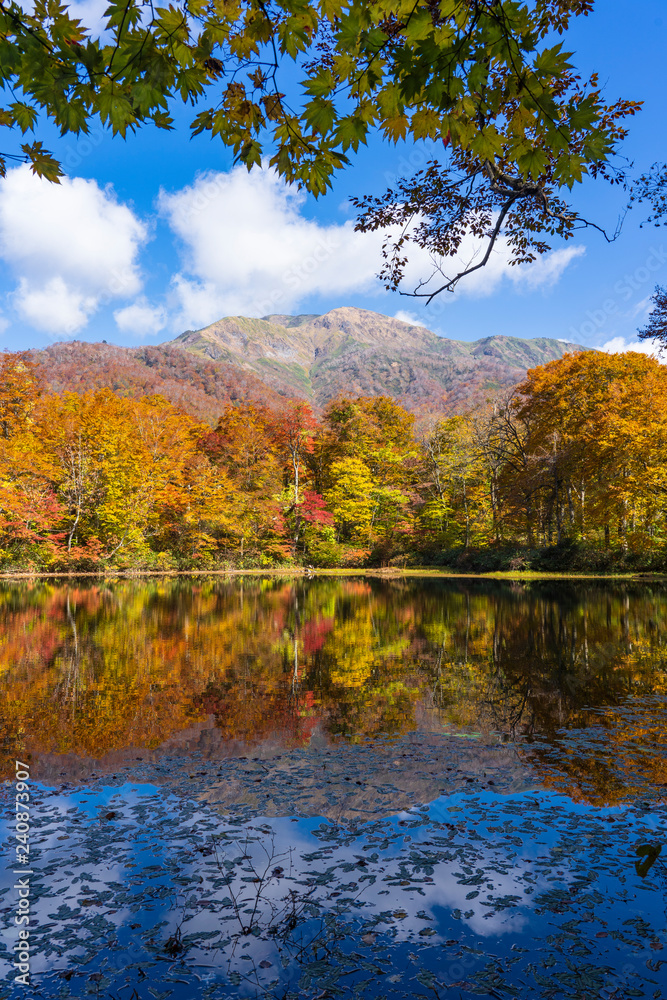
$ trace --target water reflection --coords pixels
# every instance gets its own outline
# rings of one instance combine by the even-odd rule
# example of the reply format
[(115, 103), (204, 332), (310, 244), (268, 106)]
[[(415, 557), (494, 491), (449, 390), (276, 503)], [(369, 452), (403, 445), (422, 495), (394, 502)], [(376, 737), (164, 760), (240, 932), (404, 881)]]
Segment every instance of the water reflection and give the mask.
[[(207, 729), (218, 749), (277, 742), (285, 746), (309, 746), (313, 739), (359, 741), (446, 729), (519, 742), (538, 767), (572, 793), (613, 802), (634, 779), (638, 757), (647, 780), (658, 786), (667, 783), (664, 749), (667, 593), (663, 584), (535, 583), (524, 586), (477, 581), (345, 579), (286, 580), (249, 578), (240, 580), (123, 582), (70, 586), (39, 584), (4, 587), (0, 593), (1, 669), (0, 721), (6, 773), (16, 756), (32, 755), (37, 765), (59, 755), (117, 765), (122, 758), (169, 745), (195, 730)], [(553, 758), (563, 728), (604, 734), (594, 755)]]
[[(666, 661), (667, 590), (662, 584), (534, 583), (525, 586), (466, 580), (299, 579), (256, 579), (5, 586), (0, 592), (0, 725), (7, 778), (17, 757), (32, 762), (31, 847), (35, 997), (101, 996), (134, 1000), (256, 997), (266, 1000), (472, 996), (597, 998), (665, 996), (667, 789), (667, 720)], [(0, 872), (0, 1000), (13, 996), (11, 956), (15, 875)], [(2, 788), (7, 817), (0, 838), (11, 842), (14, 789)]]
[[(37, 997), (97, 996), (191, 1000), (196, 997), (323, 1000), (323, 995), (385, 998), (465, 996), (563, 998), (661, 997), (665, 977), (661, 955), (667, 942), (663, 893), (667, 879), (657, 848), (667, 835), (666, 823), (640, 809), (592, 811), (549, 793), (451, 795), (382, 820), (341, 824), (312, 819), (220, 817), (194, 803), (161, 794), (158, 788), (125, 786), (46, 796), (36, 803), (34, 881), (40, 885), (34, 901), (33, 970)], [(10, 949), (0, 944), (0, 997), (11, 980)], [(0, 899), (11, 902), (11, 876), (0, 880)], [(636, 865), (652, 855), (657, 861), (650, 871)]]

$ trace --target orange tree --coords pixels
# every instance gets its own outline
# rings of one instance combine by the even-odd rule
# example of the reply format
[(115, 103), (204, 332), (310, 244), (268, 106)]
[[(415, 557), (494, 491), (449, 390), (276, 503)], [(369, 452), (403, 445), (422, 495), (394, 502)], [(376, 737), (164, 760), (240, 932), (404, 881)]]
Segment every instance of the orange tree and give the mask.
[[(652, 358), (636, 353), (611, 355), (592, 351), (569, 355), (529, 372), (510, 405), (515, 420), (523, 426), (522, 446), (528, 458), (522, 469), (507, 463), (501, 477), (506, 498), (519, 489), (522, 476), (535, 486), (542, 536), (547, 540), (571, 536), (595, 539), (603, 535), (607, 544), (613, 536), (625, 547), (631, 534), (636, 543), (663, 535), (665, 528), (664, 498), (667, 487), (667, 370)], [(525, 513), (516, 508), (517, 528), (526, 529)]]
[(281, 500), (283, 488), (283, 465), (275, 442), (273, 417), (268, 409), (247, 404), (228, 406), (223, 412), (214, 431), (202, 436), (201, 445), (202, 451), (215, 466), (229, 477), (233, 507), (233, 520), (230, 530), (229, 549), (243, 561), (269, 561), (274, 558), (288, 557), (290, 552)]

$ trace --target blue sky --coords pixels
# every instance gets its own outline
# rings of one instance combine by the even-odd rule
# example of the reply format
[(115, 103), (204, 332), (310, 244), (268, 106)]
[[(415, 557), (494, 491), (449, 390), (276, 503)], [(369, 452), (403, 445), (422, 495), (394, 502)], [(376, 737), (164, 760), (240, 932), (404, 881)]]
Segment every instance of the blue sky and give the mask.
[[(353, 234), (350, 195), (382, 192), (393, 177), (425, 163), (427, 150), (418, 145), (391, 147), (374, 141), (337, 180), (332, 192), (320, 201), (291, 192), (270, 175), (232, 167), (231, 157), (220, 143), (205, 136), (188, 139), (187, 113), (181, 113), (182, 127), (172, 134), (147, 129), (123, 142), (100, 130), (85, 140), (51, 138), (51, 146), (63, 161), (69, 177), (57, 190), (35, 181), (25, 168), (14, 169), (0, 185), (0, 252), (5, 260), (0, 281), (0, 345), (7, 349), (37, 348), (66, 338), (131, 345), (162, 342), (228, 314), (320, 313), (346, 304), (413, 319), (450, 338), (472, 340), (495, 334), (557, 337), (590, 346), (628, 347), (645, 318), (654, 285), (667, 283), (667, 228), (641, 227), (642, 210), (627, 214), (620, 239), (610, 245), (594, 230), (582, 232), (530, 268), (508, 268), (499, 253), (491, 267), (462, 282), (456, 295), (442, 296), (428, 309), (420, 301), (385, 292), (374, 276), (380, 265), (380, 239)], [(665, 150), (664, 57), (667, 15), (660, 0), (646, 0), (629, 8), (618, 0), (603, 0), (590, 18), (581, 19), (566, 40), (582, 73), (598, 70), (608, 99), (623, 97), (645, 101), (643, 112), (633, 120), (624, 152), (640, 171), (667, 156)], [(576, 195), (577, 208), (612, 231), (625, 202), (622, 191), (589, 182)], [(99, 8), (99, 0), (84, 0), (77, 8), (84, 17), (87, 4)], [(426, 263), (414, 260), (411, 276), (422, 274)]]

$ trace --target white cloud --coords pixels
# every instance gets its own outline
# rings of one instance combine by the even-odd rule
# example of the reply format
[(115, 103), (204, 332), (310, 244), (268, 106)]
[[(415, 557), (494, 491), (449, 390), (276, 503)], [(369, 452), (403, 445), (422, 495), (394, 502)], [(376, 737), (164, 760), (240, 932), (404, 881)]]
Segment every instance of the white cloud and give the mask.
[[(306, 195), (285, 184), (273, 171), (247, 171), (241, 166), (227, 173), (207, 173), (179, 191), (159, 193), (158, 208), (181, 243), (182, 266), (172, 279), (167, 295), (174, 329), (203, 326), (225, 315), (241, 314), (259, 316), (274, 312), (292, 312), (307, 298), (320, 295), (344, 301), (353, 293), (380, 295), (383, 289), (375, 274), (381, 263), (382, 233), (355, 233), (353, 220), (327, 225), (304, 216)], [(137, 258), (149, 235), (147, 227), (128, 205), (119, 202), (111, 188), (102, 188), (93, 180), (65, 177), (59, 186), (37, 178), (25, 165), (11, 170), (0, 184), (0, 252), (16, 282), (9, 300), (20, 317), (36, 328), (54, 336), (72, 335), (81, 330), (100, 307), (122, 298), (132, 303), (115, 309), (114, 316), (120, 330), (144, 337), (161, 331), (168, 321), (165, 307), (149, 304), (140, 294), (143, 286)], [(487, 266), (460, 282), (455, 295), (487, 296), (508, 279), (514, 287), (529, 290), (554, 284), (583, 247), (554, 251), (528, 266), (510, 268), (508, 246), (501, 239)], [(406, 277), (406, 291), (432, 272), (430, 255), (413, 247)], [(480, 245), (471, 237), (465, 240), (458, 260), (447, 262), (450, 274), (480, 254)], [(414, 325), (424, 325), (417, 315), (401, 310), (396, 317)], [(451, 297), (443, 295), (436, 303), (441, 309)]]
[(63, 178), (58, 186), (34, 176), (27, 165), (10, 171), (0, 183), (0, 256), (6, 261), (19, 283), (10, 299), (19, 314), (34, 326), (53, 335), (73, 334), (83, 327), (102, 301), (136, 295), (142, 286), (136, 258), (148, 236), (147, 229), (128, 206), (119, 203), (111, 189), (101, 189), (94, 180)]
[(603, 345), (597, 349), (607, 353), (620, 353), (631, 352), (640, 353), (655, 357), (658, 360), (662, 360), (661, 354), (664, 349), (657, 343), (650, 341), (631, 341), (627, 340), (622, 336), (616, 336), (603, 344)]
[(570, 263), (585, 254), (586, 249), (583, 245), (563, 247), (540, 256), (531, 264), (512, 267), (509, 272), (509, 277), (518, 285), (523, 285), (531, 289), (539, 287), (553, 287), (559, 280)]
[(167, 320), (165, 308), (152, 306), (142, 297), (134, 303), (114, 312), (114, 318), (118, 327), (122, 331), (141, 337), (157, 333), (165, 327)]
[(54, 277), (43, 283), (35, 285), (22, 278), (17, 289), (10, 298), (20, 316), (36, 328), (56, 333), (72, 333), (85, 326), (96, 305), (96, 299), (68, 286), (61, 277)]
[[(178, 312), (173, 321), (176, 328), (203, 326), (225, 315), (241, 314), (259, 316), (274, 312), (291, 312), (302, 300), (312, 295), (343, 296), (356, 292), (379, 294), (382, 286), (375, 276), (380, 267), (383, 233), (355, 233), (353, 221), (325, 226), (302, 215), (306, 195), (287, 185), (272, 171), (237, 168), (228, 173), (208, 173), (198, 177), (192, 185), (172, 193), (160, 191), (158, 208), (182, 243), (183, 268), (172, 279), (172, 296)], [(554, 285), (572, 260), (585, 252), (583, 247), (573, 247), (551, 252), (530, 265), (509, 267), (510, 251), (506, 240), (500, 240), (486, 267), (462, 280), (455, 294), (481, 297), (494, 293), (505, 278), (527, 290)], [(404, 288), (410, 289), (433, 271), (433, 261), (426, 252), (411, 247)], [(450, 275), (481, 254), (480, 243), (471, 237), (464, 241), (458, 259), (446, 262)], [(412, 315), (406, 322), (418, 323)]]
[(427, 325), (414, 314), (405, 310), (400, 310), (393, 315), (395, 319), (413, 326), (424, 327)]
[(650, 294), (640, 300), (630, 309), (629, 314), (630, 318), (635, 319), (639, 319), (643, 321), (647, 320), (654, 307), (653, 294)]
[[(507, 239), (501, 236), (497, 241), (488, 261), (485, 265), (460, 280), (452, 293), (441, 293), (441, 300), (446, 301), (451, 297), (486, 297), (496, 292), (506, 278), (518, 289), (532, 290), (553, 287), (571, 262), (585, 253), (585, 246), (568, 247), (546, 253), (530, 264), (511, 266), (512, 253)], [(421, 288), (421, 292), (433, 291), (466, 268), (480, 262), (486, 250), (486, 244), (469, 234), (462, 241), (458, 254), (452, 258), (440, 258), (436, 261), (423, 251), (410, 249), (405, 281), (405, 288), (410, 290), (420, 282), (433, 275)]]
[(68, 13), (70, 17), (78, 19), (82, 22), (83, 26), (89, 30), (93, 35), (102, 33), (106, 23), (104, 13), (109, 5), (107, 0), (70, 0)]
[(242, 314), (259, 315), (292, 309), (300, 300), (312, 294), (344, 295), (354, 291), (371, 291), (378, 286), (375, 277), (382, 237), (369, 238), (355, 232), (351, 220), (340, 225), (322, 225), (301, 215), (306, 195), (283, 183), (273, 171), (251, 171), (239, 166), (227, 174), (203, 174), (190, 186), (174, 193), (160, 192), (159, 208), (184, 246), (184, 270), (173, 278), (175, 297), (182, 310), (176, 324), (203, 325), (224, 315)]

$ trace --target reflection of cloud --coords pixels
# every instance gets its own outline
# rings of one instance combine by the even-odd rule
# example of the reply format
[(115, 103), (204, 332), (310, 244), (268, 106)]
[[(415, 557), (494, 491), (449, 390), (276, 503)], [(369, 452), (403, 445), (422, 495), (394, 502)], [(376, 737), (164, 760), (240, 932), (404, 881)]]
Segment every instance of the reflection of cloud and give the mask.
[[(39, 816), (39, 837), (37, 858), (32, 864), (31, 888), (36, 883), (48, 883), (49, 879), (40, 873), (40, 860), (49, 866), (55, 877), (49, 887), (49, 893), (30, 894), (31, 977), (69, 968), (73, 958), (85, 956), (91, 933), (83, 932), (80, 944), (71, 944), (79, 935), (80, 923), (101, 913), (99, 908), (84, 909), (75, 917), (82, 898), (93, 898), (126, 880), (127, 868), (116, 856), (116, 852), (107, 852), (105, 862), (85, 863), (83, 854), (79, 854), (82, 826), (71, 826), (73, 810), (91, 821), (98, 816), (100, 806), (107, 805), (118, 790), (106, 788), (99, 794), (92, 793), (87, 803), (78, 792), (73, 798), (63, 793), (49, 795), (42, 810), (33, 803), (31, 824)], [(50, 928), (54, 926), (61, 932), (67, 930), (70, 944), (54, 953), (52, 948), (37, 947), (38, 932), (34, 928)], [(120, 927), (134, 916), (129, 906), (120, 905), (113, 915), (113, 925)], [(119, 812), (126, 821), (141, 797), (128, 790), (125, 806)], [(12, 890), (15, 877), (12, 872), (4, 869), (0, 873), (0, 894)], [(12, 967), (0, 955), (0, 979), (4, 978)], [(12, 925), (7, 934), (10, 949), (16, 939), (17, 928)], [(0, 823), (0, 835), (8, 843), (9, 834)], [(110, 967), (116, 966), (117, 958), (115, 954)], [(63, 841), (63, 832), (66, 828), (68, 836)], [(44, 823), (44, 813), (48, 814), (48, 823)], [(64, 915), (53, 917), (59, 911)], [(12, 901), (5, 898), (5, 905)]]
[[(171, 935), (182, 934), (178, 976), (190, 981), (190, 996), (199, 998), (202, 966), (207, 981), (237, 976), (239, 995), (253, 995), (312, 971), (310, 945), (328, 955), (321, 974), (337, 977), (358, 971), (361, 958), (384, 967), (387, 995), (405, 998), (408, 979), (434, 973), (445, 988), (467, 980), (488, 985), (488, 959), (496, 946), (488, 939), (499, 938), (496, 955), (509, 955), (509, 945), (521, 939), (512, 973), (530, 976), (535, 949), (561, 963), (560, 936), (567, 922), (589, 919), (593, 878), (598, 895), (595, 916), (612, 935), (631, 914), (662, 928), (663, 915), (653, 886), (633, 888), (634, 906), (618, 908), (628, 870), (634, 871), (631, 844), (651, 826), (652, 816), (613, 809), (624, 830), (625, 855), (618, 867), (619, 843), (608, 838), (608, 810), (595, 810), (545, 789), (506, 796), (480, 790), (470, 795), (459, 792), (387, 818), (343, 824), (313, 816), (241, 819), (241, 814), (218, 814), (192, 800), (189, 780), (178, 798), (151, 785), (88, 789), (35, 798), (35, 828), (39, 830), (39, 851), (33, 866), (44, 889), (35, 900), (35, 972), (46, 996), (54, 975), (67, 966), (74, 976), (72, 995), (98, 970), (124, 990), (128, 971), (150, 966), (153, 988), (168, 982), (165, 946)], [(4, 915), (7, 922), (13, 874), (2, 871)], [(0, 944), (0, 974), (9, 972), (8, 949)], [(56, 958), (45, 954), (56, 940), (63, 953)], [(240, 770), (261, 771), (243, 757)], [(254, 933), (241, 932), (253, 912)], [(623, 976), (622, 956), (610, 975)], [(595, 957), (611, 959), (604, 943)], [(102, 905), (81, 906), (82, 899)]]
[[(461, 864), (483, 873), (485, 886), (479, 896), (522, 895), (523, 866), (514, 864), (509, 873), (497, 872), (507, 862), (503, 848), (469, 840), (469, 829), (459, 830), (448, 840), (443, 854), (452, 859), (436, 861), (431, 882), (426, 878), (420, 858), (434, 851), (419, 841), (429, 838), (428, 824), (408, 842), (401, 820), (411, 827), (416, 814), (407, 811), (384, 823), (388, 845), (362, 866), (358, 861), (369, 857), (364, 826), (353, 834), (325, 823), (314, 836), (312, 820), (295, 823), (288, 818), (257, 819), (237, 824), (216, 818), (211, 828), (208, 808), (191, 810), (184, 829), (169, 815), (146, 826), (140, 820), (156, 804), (154, 787), (123, 786), (48, 796), (38, 818), (41, 833), (40, 856), (57, 878), (40, 877), (52, 893), (35, 899), (33, 913), (37, 926), (51, 926), (50, 937), (77, 927), (61, 960), (36, 953), (32, 967), (35, 975), (67, 967), (74, 955), (83, 960), (90, 948), (101, 956), (104, 945), (80, 930), (88, 918), (102, 917), (119, 929), (134, 920), (146, 930), (162, 921), (160, 937), (165, 939), (178, 927), (193, 938), (221, 926), (227, 934), (239, 929), (231, 912), (220, 905), (221, 898), (232, 893), (240, 909), (257, 907), (256, 920), (265, 930), (286, 915), (290, 890), (318, 905), (321, 914), (335, 912), (343, 902), (340, 920), (348, 923), (358, 918), (361, 903), (364, 916), (391, 911), (405, 911), (403, 919), (389, 919), (394, 941), (420, 940), (420, 931), (432, 927), (431, 945), (440, 942), (445, 931), (440, 924), (443, 912), (460, 909), (463, 921), (475, 934), (487, 937), (518, 931), (527, 922), (527, 905), (499, 914), (466, 899), (472, 887), (461, 883)], [(219, 863), (234, 875), (231, 886), (219, 886), (221, 867), (205, 862), (197, 850), (206, 839), (198, 831), (207, 827), (215, 830)], [(247, 946), (231, 959), (233, 967), (244, 955), (255, 961), (276, 962), (275, 942), (250, 935)], [(143, 945), (141, 940), (109, 957), (110, 967), (119, 969), (137, 959)], [(450, 797), (430, 805), (431, 819), (442, 829), (449, 817)], [(280, 864), (282, 877), (268, 877), (259, 894), (250, 866), (263, 878)], [(96, 900), (105, 895), (104, 905), (81, 908), (81, 899)], [(112, 835), (115, 848), (110, 854), (102, 848)], [(2, 873), (5, 888), (12, 886), (12, 874)], [(179, 870), (177, 884), (171, 884), (169, 872)], [(142, 898), (141, 913), (131, 904)], [(403, 884), (407, 875), (411, 888), (407, 892)]]

